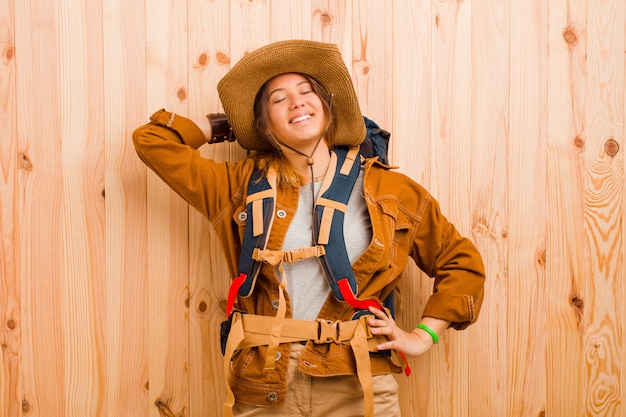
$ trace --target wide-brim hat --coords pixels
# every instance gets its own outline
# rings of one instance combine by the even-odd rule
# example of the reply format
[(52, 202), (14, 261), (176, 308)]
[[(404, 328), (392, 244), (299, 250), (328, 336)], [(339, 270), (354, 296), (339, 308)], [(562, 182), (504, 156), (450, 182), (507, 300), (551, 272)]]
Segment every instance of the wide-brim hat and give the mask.
[(336, 45), (305, 40), (288, 40), (270, 44), (245, 55), (219, 82), (217, 88), (223, 107), (236, 139), (243, 148), (250, 150), (269, 150), (272, 146), (257, 133), (254, 127), (254, 102), (260, 88), (269, 80), (278, 75), (286, 73), (301, 73), (312, 77), (322, 84), (332, 96), (332, 109), (335, 120), (335, 137), (334, 144), (340, 146), (357, 146), (365, 139), (366, 129), (350, 75)]

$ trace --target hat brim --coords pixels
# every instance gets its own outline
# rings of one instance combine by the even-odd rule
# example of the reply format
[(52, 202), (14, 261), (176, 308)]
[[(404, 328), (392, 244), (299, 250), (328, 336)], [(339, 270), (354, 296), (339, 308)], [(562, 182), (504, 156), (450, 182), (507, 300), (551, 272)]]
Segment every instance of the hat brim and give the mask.
[(311, 76), (322, 84), (330, 94), (333, 94), (332, 107), (336, 128), (335, 144), (339, 146), (358, 146), (364, 139), (366, 131), (365, 126), (351, 78), (336, 45), (304, 40), (288, 40), (270, 44), (245, 55), (219, 82), (217, 88), (224, 109), (236, 139), (243, 148), (250, 150), (271, 150), (271, 145), (257, 134), (254, 128), (254, 102), (259, 89), (270, 79), (283, 73), (299, 73)]

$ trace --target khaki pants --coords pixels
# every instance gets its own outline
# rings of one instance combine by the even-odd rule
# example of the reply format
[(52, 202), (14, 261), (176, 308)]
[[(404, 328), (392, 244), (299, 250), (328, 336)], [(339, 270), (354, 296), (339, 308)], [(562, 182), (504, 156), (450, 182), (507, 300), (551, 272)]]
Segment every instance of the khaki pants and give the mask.
[[(296, 417), (362, 417), (364, 408), (363, 393), (359, 380), (356, 376), (321, 377), (312, 377), (298, 372), (298, 362), (303, 345), (294, 342), (291, 352), (288, 375), (287, 374), (288, 391), (284, 408), (271, 408), (257, 407), (238, 402), (233, 406), (234, 417), (282, 417), (287, 416)], [(392, 375), (373, 376), (374, 394), (374, 415), (382, 417), (400, 417), (397, 383)]]

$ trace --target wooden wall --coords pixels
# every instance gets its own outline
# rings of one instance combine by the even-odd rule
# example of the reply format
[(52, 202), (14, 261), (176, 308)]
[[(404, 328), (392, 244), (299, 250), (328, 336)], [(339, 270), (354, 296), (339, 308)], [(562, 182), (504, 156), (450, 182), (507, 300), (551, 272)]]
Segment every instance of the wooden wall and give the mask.
[[(210, 226), (141, 165), (131, 145), (130, 133), (160, 106), (192, 117), (220, 110), (215, 87), (218, 80), (244, 53), (272, 41), (299, 37), (338, 44), (352, 73), (364, 113), (392, 132), (392, 162), (433, 192), (447, 214), (482, 250), (488, 273), (486, 300), (479, 322), (464, 332), (446, 331), (441, 344), (412, 362), (413, 376), (399, 376), (404, 417), (626, 416), (624, 265), (626, 225), (624, 175), (626, 0), (88, 0), (0, 0), (0, 388), (0, 417), (111, 416), (220, 416), (224, 389), (217, 333), (229, 280)], [(409, 329), (417, 322), (432, 282), (411, 267), (403, 284), (402, 326)], [(234, 145), (222, 144), (202, 149), (207, 157), (236, 160), (244, 154)]]

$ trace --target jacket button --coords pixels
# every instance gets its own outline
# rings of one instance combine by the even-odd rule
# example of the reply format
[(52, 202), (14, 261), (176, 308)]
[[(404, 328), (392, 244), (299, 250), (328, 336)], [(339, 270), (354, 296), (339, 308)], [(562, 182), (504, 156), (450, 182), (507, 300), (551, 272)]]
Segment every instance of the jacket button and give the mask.
[(247, 220), (247, 212), (243, 211), (238, 214), (238, 219), (242, 222)]
[(272, 403), (277, 401), (278, 399), (278, 394), (275, 392), (270, 392), (267, 396), (267, 400)]
[(272, 308), (276, 310), (278, 310), (278, 309), (280, 305), (280, 301), (278, 300), (273, 300), (272, 303)]
[(282, 219), (286, 217), (286, 215), (287, 215), (285, 210), (278, 210), (276, 214), (278, 218), (280, 218)]

